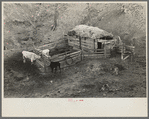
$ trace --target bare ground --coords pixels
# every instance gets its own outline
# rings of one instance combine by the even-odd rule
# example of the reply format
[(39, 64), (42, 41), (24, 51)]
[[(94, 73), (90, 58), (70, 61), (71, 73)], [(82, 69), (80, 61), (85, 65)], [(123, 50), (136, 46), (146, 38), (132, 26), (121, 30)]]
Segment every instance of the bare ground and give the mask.
[[(4, 97), (7, 98), (67, 98), (82, 97), (80, 98), (90, 97), (88, 98), (95, 97), (99, 98), (102, 97), (114, 97), (112, 98), (121, 97), (146, 97), (146, 62), (145, 57), (135, 57), (134, 62), (130, 63), (128, 60), (124, 62), (121, 61), (119, 55), (115, 58), (99, 59), (85, 59), (81, 62), (80, 62), (73, 66), (63, 69), (61, 73), (59, 71), (55, 74), (51, 74), (51, 72), (48, 72), (49, 74), (45, 76), (39, 74), (37, 70), (36, 66), (31, 66), (30, 63), (23, 64), (22, 57), (20, 51), (5, 51), (4, 58)], [(120, 72), (118, 76), (117, 76), (110, 70), (115, 64), (119, 68)]]
[[(46, 44), (44, 43), (49, 42), (48, 37), (52, 41), (60, 38), (71, 29), (80, 24), (89, 24), (98, 27), (114, 34), (120, 36), (124, 43), (129, 44), (130, 40), (135, 37), (136, 39), (136, 52), (144, 56), (138, 57), (135, 58), (133, 64), (128, 61), (124, 62), (120, 61), (120, 57), (107, 59), (86, 59), (76, 65), (62, 70), (62, 73), (56, 73), (56, 75), (52, 75), (49, 71), (49, 75), (45, 76), (39, 74), (36, 67), (29, 64), (31, 63), (23, 64), (21, 53), (20, 54), (21, 49), (17, 50), (10, 50), (4, 51), (4, 89), (4, 97), (11, 98), (36, 98), (47, 97), (51, 98), (68, 97), (146, 97), (146, 60), (145, 56), (146, 52), (145, 48), (146, 44), (146, 7), (140, 7), (143, 5), (137, 5), (135, 8), (134, 4), (125, 4), (128, 13), (121, 12), (119, 4), (112, 4), (100, 3), (98, 4), (91, 4), (88, 11), (88, 4), (59, 4), (59, 8), (58, 25), (55, 31), (51, 31), (50, 29), (53, 24), (53, 20), (54, 10), (52, 6), (49, 7), (47, 11), (47, 4), (41, 4), (41, 14), (36, 18), (41, 17), (42, 19), (37, 23), (41, 25), (44, 24), (44, 26), (40, 27), (39, 32), (36, 34), (41, 41), (40, 45)], [(27, 14), (31, 16), (30, 20), (33, 21), (32, 18), (34, 11), (30, 13), (30, 10), (36, 9), (36, 5), (34, 6), (28, 5), (30, 6), (28, 10), (22, 5), (23, 9), (27, 10), (24, 14), (19, 10), (19, 6), (14, 4), (7, 4), (4, 10), (5, 23), (4, 32), (4, 43), (7, 49), (14, 49), (22, 47), (23, 44), (18, 41), (25, 41), (28, 37), (26, 33), (29, 32), (29, 36), (35, 39), (34, 34), (32, 26), (26, 25), (21, 23), (30, 22), (19, 15)], [(118, 64), (120, 70), (120, 74), (118, 76), (114, 75), (110, 69), (114, 64)], [(23, 48), (29, 47), (26, 43)], [(48, 15), (43, 16), (43, 12)], [(18, 24), (14, 24), (15, 19)], [(18, 6), (18, 12), (15, 11)], [(12, 16), (11, 13), (16, 13)], [(9, 12), (13, 10), (16, 12)]]

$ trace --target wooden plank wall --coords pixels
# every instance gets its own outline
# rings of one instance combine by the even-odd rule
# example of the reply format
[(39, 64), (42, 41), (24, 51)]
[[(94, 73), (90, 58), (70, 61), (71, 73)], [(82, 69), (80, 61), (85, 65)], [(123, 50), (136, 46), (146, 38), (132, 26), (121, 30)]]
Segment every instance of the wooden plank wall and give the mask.
[[(104, 52), (104, 49), (97, 49), (97, 42), (96, 38), (94, 43), (94, 40), (88, 39), (87, 40), (81, 39), (82, 50), (87, 52), (98, 53), (99, 53), (98, 51), (100, 51), (100, 53), (105, 53)], [(69, 40), (68, 41), (69, 45), (70, 45), (74, 47), (79, 49), (80, 48), (79, 45), (80, 47), (79, 39), (74, 40), (76, 39), (74, 38)], [(110, 53), (110, 50), (107, 49), (107, 53)]]
[[(106, 48), (110, 47), (105, 45), (104, 49), (97, 49), (97, 39), (94, 40), (90, 39), (86, 39), (82, 38), (81, 41), (82, 49), (83, 53), (83, 57), (94, 58), (106, 58), (110, 56), (110, 49), (108, 49)], [(80, 45), (79, 40), (78, 38), (70, 38), (68, 41), (69, 45), (74, 46), (72, 47), (77, 47), (78, 49), (80, 48), (79, 45)]]
[[(94, 49), (94, 40), (92, 40), (86, 39), (85, 41), (83, 37), (81, 40), (81, 42), (82, 50), (87, 48), (90, 49)], [(73, 46), (74, 47), (79, 47), (80, 43), (79, 44), (79, 39), (78, 38), (74, 39), (76, 38), (70, 38), (72, 39), (68, 40), (69, 45)], [(96, 45), (97, 45), (97, 44), (96, 43)]]

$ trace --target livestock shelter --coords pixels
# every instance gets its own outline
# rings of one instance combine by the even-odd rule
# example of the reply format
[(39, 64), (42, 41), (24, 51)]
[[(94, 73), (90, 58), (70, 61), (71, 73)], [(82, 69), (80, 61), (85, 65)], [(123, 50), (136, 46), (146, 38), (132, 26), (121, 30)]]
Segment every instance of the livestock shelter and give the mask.
[(79, 25), (72, 29), (73, 30), (68, 31), (68, 41), (69, 45), (70, 45), (81, 50), (82, 51), (84, 56), (95, 57), (105, 57), (105, 58), (110, 56), (110, 50), (117, 46), (121, 43), (121, 40), (114, 37), (113, 34), (101, 29), (97, 27), (90, 26), (84, 25)]
[(52, 60), (52, 62), (58, 62), (60, 63), (60, 67), (63, 68), (73, 65), (80, 61), (81, 61), (81, 50), (77, 49), (73, 49), (73, 47), (68, 45), (68, 41), (65, 37), (63, 38), (62, 38), (58, 40), (55, 41), (57, 42), (52, 42), (47, 44), (34, 49), (34, 53), (39, 54), (41, 54), (43, 50), (48, 49), (50, 50), (49, 54), (47, 55), (52, 57), (50, 59), (46, 56), (42, 54), (42, 58), (36, 61), (35, 65), (36, 65), (41, 73), (50, 73), (51, 71), (50, 67), (49, 66)]

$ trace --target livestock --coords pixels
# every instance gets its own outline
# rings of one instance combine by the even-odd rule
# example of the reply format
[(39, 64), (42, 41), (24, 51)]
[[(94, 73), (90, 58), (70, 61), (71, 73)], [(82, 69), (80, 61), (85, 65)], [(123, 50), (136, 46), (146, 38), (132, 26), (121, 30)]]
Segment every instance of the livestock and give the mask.
[(31, 64), (33, 64), (34, 60), (35, 62), (36, 60), (41, 58), (41, 56), (34, 54), (36, 53), (26, 51), (22, 51), (23, 59), (24, 64), (26, 62), (26, 58), (27, 59), (31, 60)]
[(61, 73), (60, 63), (58, 62), (51, 62), (50, 67), (52, 71), (52, 73), (53, 73), (54, 68), (56, 73), (57, 69), (58, 66)]
[(51, 58), (51, 56), (49, 54), (50, 50), (48, 49), (44, 49), (46, 50), (42, 50), (42, 55), (47, 56), (45, 57)]

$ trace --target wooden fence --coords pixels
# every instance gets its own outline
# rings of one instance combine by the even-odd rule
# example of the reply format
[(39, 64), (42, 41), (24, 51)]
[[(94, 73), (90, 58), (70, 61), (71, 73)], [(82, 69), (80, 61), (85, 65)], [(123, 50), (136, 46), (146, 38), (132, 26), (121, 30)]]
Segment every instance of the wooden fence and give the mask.
[[(82, 53), (83, 57), (82, 55), (83, 58), (89, 57), (87, 58), (106, 58), (110, 56), (110, 53), (105, 52), (108, 50), (104, 49), (92, 49), (82, 46)], [(76, 47), (77, 49), (81, 48), (76, 44), (73, 44), (73, 47)], [(70, 44), (71, 44), (71, 43), (70, 42)]]
[(135, 53), (135, 46), (131, 46), (123, 44), (124, 45), (119, 46), (119, 50), (120, 48), (119, 52), (121, 53), (121, 59), (124, 60), (125, 60), (130, 57), (131, 58), (131, 62)]
[(60, 62), (61, 68), (63, 68), (71, 66), (82, 60), (82, 51), (80, 50), (74, 50), (73, 52), (71, 51), (55, 55), (51, 57), (51, 61), (50, 59), (47, 58), (49, 57), (43, 56), (41, 60), (37, 60), (35, 65), (37, 66), (41, 73), (46, 73), (51, 72), (51, 70), (49, 66), (52, 60), (52, 62)]

